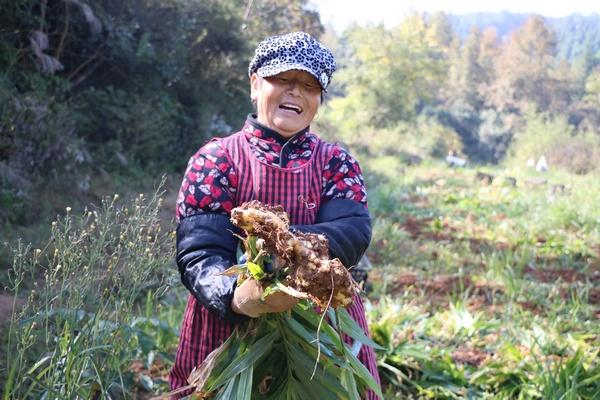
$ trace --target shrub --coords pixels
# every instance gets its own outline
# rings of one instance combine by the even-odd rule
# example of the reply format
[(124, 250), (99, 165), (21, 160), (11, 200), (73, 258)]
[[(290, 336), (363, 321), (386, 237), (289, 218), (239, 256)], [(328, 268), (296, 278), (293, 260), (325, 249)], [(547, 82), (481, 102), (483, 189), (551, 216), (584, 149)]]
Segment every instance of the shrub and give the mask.
[(79, 133), (90, 145), (96, 157), (109, 169), (131, 163), (158, 168), (175, 158), (168, 149), (172, 149), (176, 138), (174, 134), (178, 128), (177, 123), (180, 110), (179, 104), (166, 92), (159, 91), (145, 94), (109, 87), (105, 89), (91, 89), (82, 94), (80, 103), (76, 106), (79, 120)]
[(441, 124), (433, 117), (422, 115), (411, 122), (398, 122), (393, 127), (381, 128), (376, 128), (367, 125), (358, 127), (348, 120), (345, 124), (337, 124), (339, 116), (334, 108), (326, 107), (324, 118), (317, 123), (317, 132), (331, 140), (338, 140), (354, 152), (368, 170), (371, 162), (376, 173), (382, 167), (390, 172), (388, 167), (395, 169), (401, 164), (409, 164), (418, 163), (423, 160), (445, 157), (451, 149), (459, 155), (463, 150), (463, 145), (459, 136), (454, 130)]
[(13, 266), (9, 273), (10, 291), (18, 297), (25, 286), (33, 286), (21, 311), (13, 315), (7, 343), (7, 360), (8, 372), (4, 387), (4, 398), (34, 399), (43, 398), (113, 398), (126, 395), (133, 379), (127, 371), (134, 359), (144, 356), (153, 348), (147, 344), (148, 336), (140, 328), (136, 310), (144, 300), (160, 299), (168, 289), (166, 267), (171, 261), (171, 240), (168, 233), (162, 231), (159, 225), (160, 197), (156, 195), (148, 200), (141, 195), (128, 205), (119, 205), (116, 197), (104, 200), (100, 209), (87, 210), (80, 216), (71, 215), (69, 208), (66, 216), (52, 223), (52, 238), (43, 249), (32, 250), (20, 244), (15, 250)]
[(75, 188), (83, 191), (87, 190), (88, 172), (90, 157), (86, 145), (75, 133), (75, 119), (66, 102), (50, 97), (39, 92), (29, 92), (21, 94), (0, 90), (0, 128), (0, 204), (6, 207), (6, 213), (0, 213), (0, 220), (16, 223), (25, 223), (26, 214), (16, 205), (26, 202), (37, 208), (37, 200), (29, 198), (34, 188), (42, 184), (59, 178), (63, 180), (72, 180), (76, 182)]
[(537, 159), (543, 155), (547, 158), (550, 168), (557, 167), (573, 173), (584, 174), (594, 171), (600, 163), (600, 137), (591, 133), (575, 132), (573, 126), (568, 123), (566, 117), (562, 116), (552, 118), (545, 114), (531, 114), (526, 117), (526, 124), (523, 130), (516, 134), (514, 142), (509, 151), (509, 162), (523, 167), (529, 158)]
[(600, 165), (600, 137), (589, 134), (579, 133), (578, 135), (569, 139), (562, 143), (555, 143), (548, 151), (548, 159), (549, 163), (572, 173), (583, 175), (597, 170)]

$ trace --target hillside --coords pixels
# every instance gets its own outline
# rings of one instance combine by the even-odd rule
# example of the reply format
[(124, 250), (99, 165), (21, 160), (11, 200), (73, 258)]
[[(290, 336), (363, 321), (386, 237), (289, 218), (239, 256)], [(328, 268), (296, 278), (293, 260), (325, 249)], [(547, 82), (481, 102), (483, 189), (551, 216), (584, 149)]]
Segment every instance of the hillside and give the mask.
[[(600, 14), (595, 13), (590, 15), (573, 14), (566, 17), (558, 18), (544, 17), (548, 25), (556, 31), (558, 54), (559, 58), (573, 61), (585, 51), (586, 46), (590, 46), (589, 52), (596, 55), (600, 49)], [(493, 27), (498, 31), (498, 36), (505, 39), (512, 32), (521, 26), (532, 14), (514, 13), (504, 11), (496, 13), (474, 13), (458, 15), (449, 15), (454, 30), (461, 38), (466, 38), (472, 26), (476, 26), (483, 30), (488, 27)]]

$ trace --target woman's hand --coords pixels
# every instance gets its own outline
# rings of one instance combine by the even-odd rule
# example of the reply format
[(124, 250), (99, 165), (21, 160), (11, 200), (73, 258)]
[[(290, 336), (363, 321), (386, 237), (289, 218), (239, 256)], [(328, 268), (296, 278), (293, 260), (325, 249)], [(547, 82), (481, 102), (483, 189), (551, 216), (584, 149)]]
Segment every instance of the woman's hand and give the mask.
[(280, 312), (286, 311), (294, 307), (299, 300), (283, 292), (276, 292), (267, 296), (264, 300), (261, 300), (263, 292), (261, 284), (257, 281), (253, 279), (248, 279), (235, 289), (233, 298), (231, 303), (231, 307), (234, 312), (256, 318), (265, 313)]

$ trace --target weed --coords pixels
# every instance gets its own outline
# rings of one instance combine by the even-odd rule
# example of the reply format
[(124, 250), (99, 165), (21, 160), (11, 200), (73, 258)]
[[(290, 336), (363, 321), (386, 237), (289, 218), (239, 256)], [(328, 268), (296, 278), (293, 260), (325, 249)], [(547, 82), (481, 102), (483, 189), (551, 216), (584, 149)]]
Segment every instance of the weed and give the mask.
[[(51, 237), (45, 248), (33, 249), (19, 244), (15, 250), (13, 266), (10, 272), (10, 290), (17, 297), (25, 281), (33, 282), (24, 307), (13, 315), (8, 337), (7, 371), (3, 399), (59, 398), (63, 399), (128, 397), (137, 377), (129, 369), (133, 360), (141, 358), (151, 359), (156, 348), (166, 348), (166, 343), (174, 340), (177, 335), (152, 316), (154, 304), (169, 290), (167, 266), (171, 263), (171, 234), (160, 229), (158, 214), (161, 202), (159, 189), (151, 199), (139, 194), (129, 205), (120, 205), (118, 196), (105, 199), (98, 210), (86, 210), (80, 215), (73, 215), (68, 207), (66, 216), (52, 223)], [(146, 316), (138, 316), (138, 310), (145, 300)]]

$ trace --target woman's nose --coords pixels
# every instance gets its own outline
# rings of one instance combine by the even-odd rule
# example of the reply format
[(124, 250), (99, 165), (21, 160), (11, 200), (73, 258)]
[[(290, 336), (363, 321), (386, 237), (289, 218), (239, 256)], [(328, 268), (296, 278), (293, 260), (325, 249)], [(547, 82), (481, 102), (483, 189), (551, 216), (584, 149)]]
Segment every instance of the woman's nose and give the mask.
[(288, 82), (288, 86), (287, 88), (288, 92), (293, 93), (300, 93), (301, 89), (302, 82), (301, 82), (297, 80), (291, 80)]

